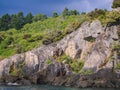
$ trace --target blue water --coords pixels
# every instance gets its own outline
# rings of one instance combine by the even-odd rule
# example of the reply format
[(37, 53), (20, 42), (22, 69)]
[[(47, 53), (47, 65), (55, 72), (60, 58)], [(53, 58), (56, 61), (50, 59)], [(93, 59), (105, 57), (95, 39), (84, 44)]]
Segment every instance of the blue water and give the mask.
[(63, 87), (52, 86), (44, 85), (33, 85), (35, 86), (32, 85), (30, 86), (0, 86), (0, 90), (120, 90), (120, 89), (108, 88), (77, 88)]

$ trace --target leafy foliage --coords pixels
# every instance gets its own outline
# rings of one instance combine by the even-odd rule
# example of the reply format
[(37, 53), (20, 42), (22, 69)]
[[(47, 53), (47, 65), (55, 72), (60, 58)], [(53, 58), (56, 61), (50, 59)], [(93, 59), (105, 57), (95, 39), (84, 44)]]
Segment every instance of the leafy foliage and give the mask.
[(58, 16), (57, 12), (53, 12), (53, 13), (52, 17), (57, 18), (55, 17), (59, 17)]
[(1, 30), (5, 30), (9, 29), (10, 25), (11, 18), (9, 14), (7, 14), (3, 15), (0, 19), (0, 28)]
[(120, 7), (120, 0), (114, 0), (113, 3), (112, 9), (113, 8), (115, 8)]
[(71, 68), (74, 73), (80, 73), (84, 65), (84, 62), (81, 60), (73, 59), (68, 56), (65, 54), (63, 54), (63, 55), (57, 58), (58, 62), (63, 62), (69, 64)]
[(96, 8), (95, 10), (88, 13), (88, 16), (90, 16), (92, 20), (93, 19), (97, 18), (102, 15), (103, 16), (105, 16), (106, 10), (98, 9)]
[(32, 23), (33, 16), (32, 13), (28, 13), (25, 18), (25, 23)]
[[(6, 14), (6, 15), (1, 17), (0, 19), (0, 25), (1, 25), (5, 22), (1, 22), (2, 21), (7, 20), (5, 25), (5, 29), (8, 28), (13, 28), (6, 31), (5, 32), (2, 28), (4, 27), (0, 27), (0, 53), (0, 57), (3, 58), (10, 56), (17, 53), (22, 53), (31, 49), (36, 48), (44, 44), (45, 45), (47, 45), (53, 42), (59, 41), (60, 40), (66, 35), (78, 29), (83, 22), (90, 20), (98, 19), (102, 21), (102, 23), (115, 22), (119, 22), (120, 20), (120, 16), (119, 12), (109, 12), (105, 10), (99, 10), (97, 9), (92, 13), (96, 16), (91, 16), (92, 12), (87, 14), (77, 14), (79, 13), (75, 10), (70, 10), (66, 8), (65, 9), (61, 15), (57, 17), (47, 17), (46, 15), (42, 14), (38, 14), (35, 16), (34, 16), (30, 13), (26, 15), (26, 17), (24, 16), (22, 12), (20, 12), (17, 14), (12, 15)], [(6, 24), (7, 25), (9, 26), (7, 28)], [(62, 17), (65, 16), (65, 18)], [(15, 28), (17, 29), (12, 29)], [(34, 23), (33, 21), (34, 19)], [(9, 21), (11, 22), (8, 22)], [(18, 29), (20, 30), (17, 30)]]
[(120, 62), (118, 63), (116, 68), (119, 69), (120, 69)]
[(49, 58), (46, 63), (49, 64), (53, 63), (52, 62)]
[(33, 17), (33, 21), (36, 22), (42, 20), (40, 21), (47, 19), (47, 16), (44, 14), (37, 14), (37, 15)]
[(34, 48), (36, 48), (44, 44), (46, 45), (46, 40), (47, 42), (47, 44), (58, 41), (59, 40), (63, 38), (66, 34), (66, 28), (69, 27), (67, 30), (71, 29), (70, 25), (71, 27), (71, 24), (73, 29), (74, 27), (74, 30), (73, 31), (79, 27), (83, 22), (87, 20), (86, 15), (73, 15), (69, 16), (66, 16), (66, 19), (63, 19), (62, 16), (59, 16), (55, 18), (51, 17), (48, 18), (42, 21), (41, 20), (36, 22), (30, 23), (29, 23), (25, 25), (19, 30), (14, 29), (10, 29), (6, 31), (0, 31), (0, 54), (1, 58), (4, 58), (12, 55), (18, 53), (22, 53), (26, 51), (30, 50)]

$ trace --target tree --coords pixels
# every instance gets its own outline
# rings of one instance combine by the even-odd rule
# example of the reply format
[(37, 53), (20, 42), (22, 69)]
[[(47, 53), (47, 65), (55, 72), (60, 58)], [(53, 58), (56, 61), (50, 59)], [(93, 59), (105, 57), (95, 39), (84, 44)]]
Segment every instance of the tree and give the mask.
[(79, 15), (79, 12), (76, 10), (70, 10), (69, 13), (71, 15)]
[(17, 21), (18, 26), (18, 30), (19, 29), (23, 27), (24, 24), (25, 26), (25, 19), (23, 15), (23, 12), (19, 12), (17, 16), (18, 22)]
[(57, 18), (55, 17), (59, 17), (58, 16), (57, 12), (53, 12), (53, 13), (52, 17)]
[(37, 15), (33, 17), (33, 21), (35, 22), (40, 21), (47, 19), (47, 16), (44, 14), (37, 14)]
[(28, 13), (25, 18), (25, 23), (32, 23), (33, 16), (32, 13)]
[(69, 13), (69, 9), (66, 7), (62, 13), (62, 15), (63, 17), (71, 15)]
[(17, 21), (17, 16), (18, 15), (14, 14), (12, 15), (11, 16), (11, 22), (10, 26), (11, 28), (15, 28)]
[(7, 14), (3, 15), (0, 19), (0, 28), (1, 30), (5, 30), (9, 29), (11, 20), (11, 18), (9, 14)]
[(17, 29), (18, 30), (22, 28), (23, 26), (24, 24), (25, 26), (25, 19), (23, 15), (23, 12), (19, 12), (17, 15), (15, 14), (11, 16), (11, 27)]
[(114, 0), (113, 3), (112, 8), (115, 8), (120, 7), (120, 0)]

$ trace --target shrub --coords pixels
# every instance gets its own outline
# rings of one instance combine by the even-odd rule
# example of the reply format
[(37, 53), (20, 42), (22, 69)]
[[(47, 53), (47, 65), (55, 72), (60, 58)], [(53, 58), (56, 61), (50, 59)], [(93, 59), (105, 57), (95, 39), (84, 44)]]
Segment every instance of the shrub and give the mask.
[(120, 62), (118, 63), (116, 68), (119, 69), (120, 69)]
[(113, 3), (112, 8), (115, 8), (120, 7), (120, 0), (114, 0)]
[(88, 12), (88, 16), (92, 18), (90, 19), (94, 19), (97, 18), (101, 15), (105, 16), (106, 10), (99, 9), (95, 9), (95, 10), (90, 12), (89, 14)]
[(82, 62), (78, 62), (77, 60), (74, 60), (70, 65), (72, 69), (72, 71), (76, 73), (80, 73), (84, 65), (84, 62), (80, 61)]
[(24, 36), (23, 34), (23, 39), (27, 39), (31, 37), (33, 35), (29, 34), (25, 34)]
[(49, 64), (53, 63), (52, 62), (49, 58), (46, 63)]
[[(5, 31), (0, 31), (0, 38), (2, 35), (2, 39), (0, 39), (0, 55), (3, 57), (7, 57), (12, 55), (16, 53), (21, 53), (32, 49), (42, 45), (43, 44), (47, 45), (53, 42), (55, 42), (62, 39), (66, 34), (65, 33), (65, 28), (68, 26), (72, 25), (73, 27), (73, 28), (78, 26), (77, 22), (80, 22), (80, 24), (89, 19), (88, 18), (86, 15), (69, 15), (71, 16), (66, 16), (66, 19), (63, 19), (62, 16), (57, 16), (59, 17), (53, 18), (49, 17), (49, 18), (42, 20), (37, 21), (39, 22), (34, 22), (30, 24), (27, 24), (22, 28), (20, 30), (12, 29)], [(13, 39), (14, 40), (10, 39), (12, 40), (6, 40), (8, 37), (12, 37)], [(11, 42), (6, 42), (9, 41)]]
[(9, 45), (15, 40), (11, 37), (8, 37), (3, 41), (8, 45)]
[(93, 71), (89, 69), (85, 71), (82, 71), (81, 69), (80, 74), (84, 75), (88, 75), (93, 74)]
[(65, 63), (70, 64), (72, 61), (72, 59), (68, 56), (65, 54), (63, 54), (63, 55), (57, 58), (58, 62), (62, 62), (65, 61)]
[(65, 28), (65, 34), (69, 34), (76, 30), (78, 27), (79, 29), (80, 23), (81, 22), (77, 21), (75, 22), (74, 22), (69, 25)]
[(0, 44), (3, 40), (0, 36)]
[(106, 23), (111, 23), (120, 22), (120, 13), (115, 11), (111, 11), (113, 12), (107, 12), (106, 15), (106, 21), (105, 19)]
[(89, 42), (95, 42), (96, 38), (95, 38), (91, 36), (87, 37), (86, 37), (83, 39)]

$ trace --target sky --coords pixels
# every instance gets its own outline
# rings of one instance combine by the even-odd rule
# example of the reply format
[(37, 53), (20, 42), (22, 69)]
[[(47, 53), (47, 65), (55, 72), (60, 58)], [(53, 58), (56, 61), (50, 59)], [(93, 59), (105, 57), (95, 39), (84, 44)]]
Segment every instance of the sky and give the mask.
[(53, 12), (56, 12), (60, 14), (64, 9), (66, 7), (71, 10), (75, 9), (79, 11), (80, 12), (89, 12), (95, 9), (95, 8), (104, 9), (111, 10), (111, 7), (113, 0), (0, 0), (0, 16), (1, 16), (7, 13), (12, 14), (14, 14), (22, 11), (25, 15), (26, 14), (30, 12), (34, 14), (34, 15), (40, 13), (45, 14), (49, 16), (51, 16)]

